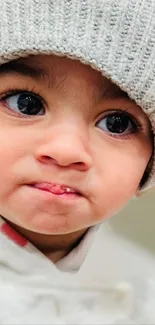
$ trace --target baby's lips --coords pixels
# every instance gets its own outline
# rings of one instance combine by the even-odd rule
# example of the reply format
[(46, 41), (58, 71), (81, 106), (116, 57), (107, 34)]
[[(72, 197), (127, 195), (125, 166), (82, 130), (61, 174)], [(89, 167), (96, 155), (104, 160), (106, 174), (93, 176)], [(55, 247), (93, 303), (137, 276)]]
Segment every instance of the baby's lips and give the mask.
[(57, 195), (66, 194), (81, 194), (74, 189), (66, 185), (55, 184), (43, 182), (44, 183), (39, 183), (33, 184), (34, 187), (38, 189), (50, 192)]

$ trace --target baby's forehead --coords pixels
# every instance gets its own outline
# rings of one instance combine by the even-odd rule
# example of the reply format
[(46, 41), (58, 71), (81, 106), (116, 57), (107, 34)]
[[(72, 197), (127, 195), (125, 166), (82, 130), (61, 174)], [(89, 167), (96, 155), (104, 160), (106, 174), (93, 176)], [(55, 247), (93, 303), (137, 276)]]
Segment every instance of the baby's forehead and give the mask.
[[(62, 61), (66, 59), (67, 63), (68, 69), (73, 68), (73, 72), (77, 68), (78, 71), (78, 64), (83, 67), (87, 69), (87, 68), (98, 76), (97, 81), (95, 88), (99, 88), (102, 98), (107, 99), (116, 99), (120, 98), (125, 99), (129, 99), (128, 94), (122, 90), (114, 83), (109, 79), (102, 75), (101, 73), (90, 66), (86, 65), (78, 60), (75, 60), (63, 57), (59, 57), (51, 55), (45, 56), (39, 55), (37, 56), (30, 56), (7, 62), (0, 66), (0, 75), (7, 73), (17, 73), (37, 79), (42, 78), (47, 78), (51, 77), (51, 70), (56, 73), (57, 69), (53, 69), (55, 66), (55, 60), (56, 58), (56, 63), (61, 65)], [(47, 65), (46, 62), (51, 57), (50, 64), (51, 65)], [(64, 75), (64, 84), (65, 82), (65, 73)], [(75, 67), (74, 65), (75, 62)], [(82, 80), (82, 75), (81, 78)]]
[[(38, 64), (44, 71), (44, 65), (42, 65), (43, 62), (46, 63), (48, 58), (51, 58), (50, 65), (52, 72), (57, 64), (59, 64), (58, 65), (62, 63), (62, 61), (66, 60), (68, 64), (68, 69), (73, 68), (73, 70), (77, 69), (78, 71), (78, 64), (82, 66), (90, 69), (91, 71), (96, 72), (96, 74), (100, 75), (100, 78), (102, 78), (102, 82), (99, 82), (98, 85), (101, 89), (102, 92), (103, 90), (103, 95), (108, 98), (110, 96), (118, 98), (122, 97), (125, 98), (129, 98), (128, 94), (122, 90), (112, 81), (103, 75), (97, 70), (96, 70), (89, 65), (84, 63), (77, 59), (69, 58), (65, 56), (49, 55), (41, 55), (33, 56), (34, 55), (24, 58), (20, 58), (22, 59), (16, 60), (20, 63), (24, 63), (29, 65), (27, 66), (36, 67), (37, 67)], [(50, 71), (49, 67), (48, 65), (48, 70)]]

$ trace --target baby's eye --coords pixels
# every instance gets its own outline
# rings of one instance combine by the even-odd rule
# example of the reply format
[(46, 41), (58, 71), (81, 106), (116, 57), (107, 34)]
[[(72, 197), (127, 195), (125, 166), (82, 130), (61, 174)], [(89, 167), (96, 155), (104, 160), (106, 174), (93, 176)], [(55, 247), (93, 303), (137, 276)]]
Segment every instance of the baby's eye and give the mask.
[(5, 105), (8, 108), (17, 113), (20, 113), (26, 115), (44, 115), (45, 111), (41, 98), (37, 95), (33, 93), (29, 92), (18, 92), (18, 93), (10, 95), (5, 96), (2, 100)]
[(138, 128), (138, 124), (134, 119), (134, 118), (130, 116), (131, 115), (126, 112), (122, 111), (113, 111), (115, 112), (111, 112), (107, 115), (103, 117), (100, 121), (96, 123), (96, 126), (104, 131), (104, 132), (109, 133), (113, 135), (117, 135), (121, 136), (136, 132)]

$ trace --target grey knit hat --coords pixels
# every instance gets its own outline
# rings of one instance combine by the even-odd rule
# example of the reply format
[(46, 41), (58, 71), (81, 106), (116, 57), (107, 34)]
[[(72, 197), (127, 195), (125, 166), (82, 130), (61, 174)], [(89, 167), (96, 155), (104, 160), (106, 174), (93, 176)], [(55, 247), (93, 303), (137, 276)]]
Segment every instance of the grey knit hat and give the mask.
[[(109, 78), (114, 82), (132, 98), (140, 106), (149, 117), (155, 135), (155, 0), (0, 0), (0, 64), (31, 54), (36, 54), (40, 53), (49, 54), (66, 55), (72, 58), (76, 58), (100, 71), (105, 76)], [(155, 184), (155, 157), (153, 157), (151, 168), (145, 188)]]

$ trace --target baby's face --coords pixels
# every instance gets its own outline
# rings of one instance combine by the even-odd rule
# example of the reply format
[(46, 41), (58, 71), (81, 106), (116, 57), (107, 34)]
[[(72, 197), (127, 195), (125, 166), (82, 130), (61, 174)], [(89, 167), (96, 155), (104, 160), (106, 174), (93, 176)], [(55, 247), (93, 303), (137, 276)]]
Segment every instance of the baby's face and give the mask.
[(90, 67), (79, 62), (65, 58), (49, 56), (36, 56), (5, 64), (0, 67), (0, 177), (1, 181), (0, 192), (0, 214), (12, 222), (37, 233), (52, 234), (63, 234), (86, 228), (101, 221), (117, 212), (135, 194), (152, 153), (152, 145), (149, 121), (140, 108), (114, 85)]

